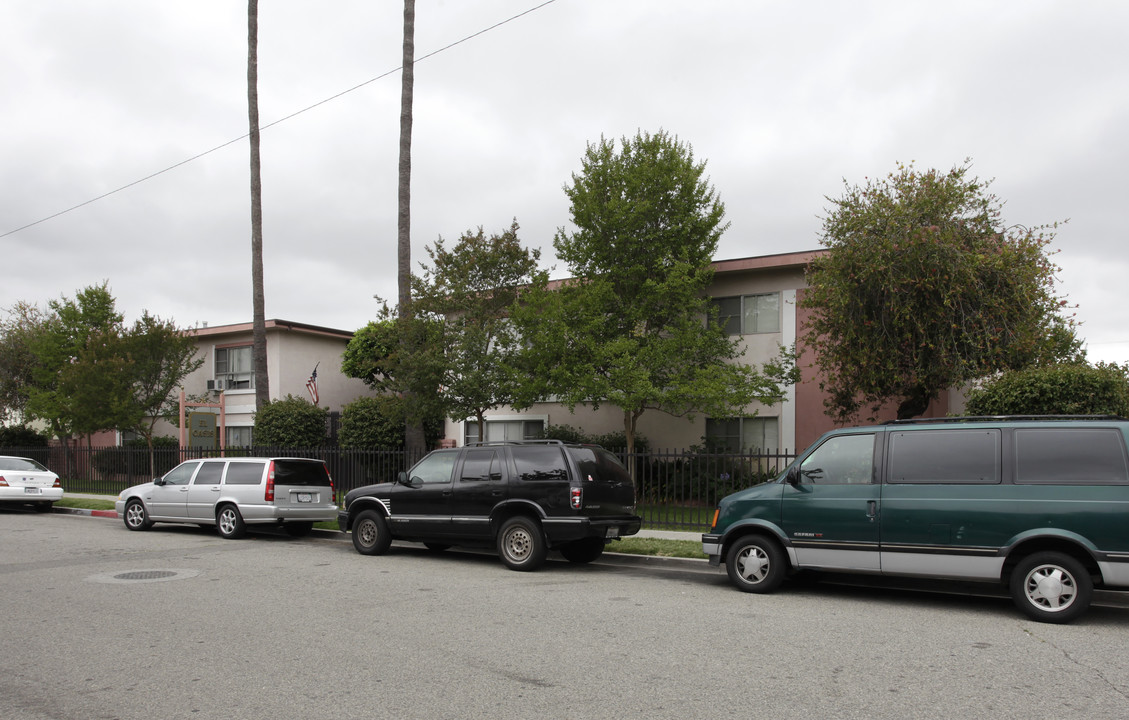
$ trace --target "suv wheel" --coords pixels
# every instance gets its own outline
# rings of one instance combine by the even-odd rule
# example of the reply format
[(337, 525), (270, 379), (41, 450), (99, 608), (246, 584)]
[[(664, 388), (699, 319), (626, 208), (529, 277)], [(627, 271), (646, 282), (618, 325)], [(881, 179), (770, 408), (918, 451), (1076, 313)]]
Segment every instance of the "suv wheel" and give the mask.
[(123, 520), (126, 527), (130, 530), (138, 531), (147, 529), (151, 527), (153, 523), (149, 520), (146, 509), (140, 500), (134, 499), (128, 502), (124, 510), (124, 515)]
[(502, 560), (510, 569), (520, 571), (533, 571), (542, 565), (547, 555), (546, 543), (538, 523), (524, 516), (519, 516), (510, 519), (503, 524), (497, 538), (498, 551)]
[(601, 538), (584, 538), (567, 544), (561, 547), (560, 552), (565, 559), (572, 563), (590, 563), (601, 556), (605, 548), (605, 541)]
[(737, 588), (745, 592), (758, 593), (770, 593), (777, 589), (784, 579), (786, 561), (783, 553), (776, 541), (760, 536), (748, 536), (737, 541), (728, 552), (726, 562), (727, 575)]
[(233, 505), (228, 504), (223, 506), (217, 511), (216, 520), (216, 525), (219, 535), (226, 539), (237, 539), (242, 537), (245, 533), (245, 524), (237, 508)]
[(366, 510), (358, 515), (352, 526), (352, 541), (355, 548), (359, 553), (366, 555), (382, 555), (389, 549), (392, 539), (384, 517), (378, 510)]
[(1036, 621), (1052, 623), (1066, 623), (1076, 618), (1086, 611), (1090, 603), (1092, 592), (1092, 579), (1082, 564), (1069, 555), (1057, 552), (1039, 552), (1031, 555), (1020, 562), (1013, 571), (1010, 580), (1010, 589), (1013, 600), (1021, 611)]

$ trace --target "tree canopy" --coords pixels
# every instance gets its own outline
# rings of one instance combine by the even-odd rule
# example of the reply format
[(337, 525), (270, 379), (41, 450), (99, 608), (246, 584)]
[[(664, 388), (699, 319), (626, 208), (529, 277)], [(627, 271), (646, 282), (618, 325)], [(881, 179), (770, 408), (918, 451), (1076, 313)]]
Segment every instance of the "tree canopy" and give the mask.
[(970, 415), (1109, 415), (1129, 417), (1129, 366), (1099, 363), (1096, 367), (1084, 363), (1066, 363), (1040, 366), (1007, 372), (986, 382), (969, 393), (965, 412)]
[(553, 287), (541, 277), (523, 297), (514, 314), (525, 344), (526, 403), (551, 395), (568, 406), (609, 404), (622, 410), (628, 452), (632, 452), (637, 421), (647, 409), (683, 416), (697, 412), (725, 417), (755, 401), (773, 403), (781, 400), (783, 372), (771, 376), (736, 361), (742, 353), (718, 323), (705, 291), (712, 279), (711, 262), (725, 228), (724, 207), (705, 175), (705, 163), (696, 161), (691, 147), (663, 131), (622, 139), (618, 151), (614, 142), (604, 139), (588, 147), (580, 169), (566, 188), (575, 232), (559, 229), (553, 242), (559, 258), (565, 262), (574, 277)]
[(844, 423), (868, 405), (875, 414), (886, 401), (898, 402), (898, 418), (919, 416), (941, 391), (1002, 370), (1015, 369), (1078, 352), (1072, 321), (1059, 312), (1067, 303), (1054, 293), (1054, 270), (1046, 249), (1056, 226), (1005, 226), (1001, 219), (1002, 202), (988, 191), (989, 183), (970, 176), (968, 162), (947, 172), (920, 171), (903, 164), (883, 179), (845, 186), (844, 196), (832, 200), (824, 220), (822, 241), (828, 252), (811, 263), (801, 305), (811, 311), (806, 323), (806, 341), (815, 351), (829, 415)]

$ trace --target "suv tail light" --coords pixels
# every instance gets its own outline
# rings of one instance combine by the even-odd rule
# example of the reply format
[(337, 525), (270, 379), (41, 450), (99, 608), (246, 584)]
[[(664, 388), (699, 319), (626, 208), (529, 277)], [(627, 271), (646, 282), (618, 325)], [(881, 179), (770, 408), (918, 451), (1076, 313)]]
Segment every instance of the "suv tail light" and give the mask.
[(581, 509), (582, 505), (582, 488), (578, 487), (571, 488), (570, 499), (570, 504), (573, 509)]
[(271, 461), (269, 466), (265, 491), (265, 501), (273, 502), (275, 498), (275, 465), (274, 461)]

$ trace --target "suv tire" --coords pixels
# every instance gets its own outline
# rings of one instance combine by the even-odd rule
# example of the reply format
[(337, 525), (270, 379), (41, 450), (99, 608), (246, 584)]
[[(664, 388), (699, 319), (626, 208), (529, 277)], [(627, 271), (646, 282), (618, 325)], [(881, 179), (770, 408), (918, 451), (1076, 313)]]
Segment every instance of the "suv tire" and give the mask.
[(539, 524), (526, 516), (518, 516), (510, 519), (503, 524), (497, 536), (498, 553), (502, 560), (510, 569), (518, 571), (533, 571), (544, 563), (547, 553), (547, 546)]
[(761, 536), (754, 535), (742, 538), (733, 544), (726, 557), (726, 567), (729, 578), (737, 588), (745, 592), (756, 593), (769, 593), (775, 591), (783, 581), (786, 569), (786, 560), (781, 548), (774, 540)]
[(1035, 553), (1020, 561), (1011, 574), (1010, 589), (1013, 600), (1020, 610), (1036, 621), (1051, 623), (1067, 623), (1084, 613), (1090, 604), (1092, 593), (1092, 578), (1083, 565), (1074, 558), (1064, 553), (1047, 551)]
[(359, 514), (354, 523), (351, 532), (353, 545), (358, 552), (365, 555), (381, 555), (387, 552), (390, 547), (392, 539), (384, 517), (378, 510), (366, 510)]

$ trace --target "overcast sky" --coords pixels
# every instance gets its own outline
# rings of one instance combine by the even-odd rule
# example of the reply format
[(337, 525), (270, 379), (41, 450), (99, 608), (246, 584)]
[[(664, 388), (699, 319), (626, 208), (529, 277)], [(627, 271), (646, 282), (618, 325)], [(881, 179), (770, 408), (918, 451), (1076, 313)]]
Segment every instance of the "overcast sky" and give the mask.
[[(663, 129), (692, 146), (725, 204), (730, 223), (717, 259), (816, 249), (827, 197), (894, 170), (898, 161), (946, 170), (971, 158), (973, 175), (993, 180), (1008, 224), (1040, 225), (1069, 219), (1053, 243), (1062, 292), (1075, 304), (1092, 360), (1129, 361), (1129, 259), (1123, 214), (1129, 192), (1129, 3), (1113, 0), (987, 2), (682, 0), (417, 0), (412, 187), (413, 265), (439, 236), (453, 243), (467, 229), (501, 232), (516, 218), (523, 243), (542, 248), (546, 265), (556, 265), (551, 237), (570, 221), (564, 188), (591, 142)], [(0, 219), (0, 309), (21, 300), (39, 304), (106, 280), (128, 321), (146, 310), (184, 326), (250, 322), (252, 308), (246, 87), (246, 2), (220, 0), (173, 3), (148, 0), (5, 0), (0, 33), (0, 101), (3, 105)], [(402, 3), (398, 0), (264, 0), (259, 7), (259, 102), (262, 136), (266, 316), (354, 331), (376, 317), (375, 294), (394, 300)], [(126, 186), (130, 187), (56, 217), (50, 216)]]

